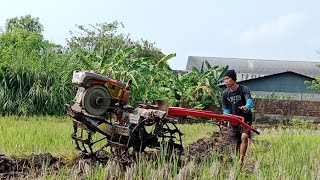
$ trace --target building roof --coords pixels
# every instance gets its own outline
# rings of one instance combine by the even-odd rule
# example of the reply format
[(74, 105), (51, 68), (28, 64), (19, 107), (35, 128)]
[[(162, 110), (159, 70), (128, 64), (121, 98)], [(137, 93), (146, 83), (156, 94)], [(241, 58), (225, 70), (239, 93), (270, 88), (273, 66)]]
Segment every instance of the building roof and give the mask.
[[(254, 81), (264, 79), (271, 77), (273, 77), (285, 74), (291, 74), (299, 76), (304, 77), (307, 79), (312, 80), (316, 79), (315, 78), (308, 76), (307, 76), (297, 73), (290, 71), (286, 71), (284, 72), (283, 72), (267, 75), (255, 78), (248, 79), (242, 80), (241, 79), (242, 84), (244, 82)], [(225, 86), (225, 83), (223, 82), (219, 84), (218, 85), (218, 86), (223, 87)], [(238, 78), (237, 81), (238, 82), (239, 82)]]
[(216, 57), (207, 57), (193, 56), (189, 56), (186, 68), (186, 70), (192, 70), (192, 67), (201, 68), (203, 62), (206, 61), (212, 66), (229, 66), (229, 69), (234, 69), (237, 73), (237, 77), (238, 81), (248, 80), (250, 79), (257, 78), (265, 76), (289, 71), (306, 76), (312, 78), (320, 74), (320, 68), (316, 66), (320, 64), (320, 62), (296, 61), (271, 60), (257, 59), (228, 58)]
[(171, 70), (172, 73), (176, 75), (179, 74), (184, 74), (188, 72), (187, 70)]
[[(291, 74), (295, 75), (294, 74), (298, 76), (305, 77), (307, 79), (314, 80), (315, 78), (308, 76), (307, 76), (297, 73), (290, 71), (287, 71), (283, 72), (273, 74), (267, 75), (266, 75), (262, 77), (260, 77), (259, 80), (261, 79), (265, 79), (271, 77), (273, 77), (285, 74)], [(242, 80), (242, 82), (253, 81), (254, 81), (259, 78), (252, 78), (253, 79)]]

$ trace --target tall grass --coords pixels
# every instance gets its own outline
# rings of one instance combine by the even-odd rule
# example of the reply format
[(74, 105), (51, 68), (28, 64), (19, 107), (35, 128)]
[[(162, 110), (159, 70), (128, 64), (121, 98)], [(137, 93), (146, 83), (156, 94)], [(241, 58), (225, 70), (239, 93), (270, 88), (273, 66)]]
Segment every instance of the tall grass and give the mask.
[[(72, 72), (74, 68), (73, 64), (69, 61), (67, 56), (52, 55), (48, 54), (49, 57), (44, 57), (36, 60), (29, 57), (25, 58), (23, 63), (17, 63), (17, 61), (5, 61), (0, 64), (0, 114), (5, 115), (53, 115), (64, 114), (65, 112), (64, 104), (72, 101), (75, 88), (71, 83)], [(44, 59), (49, 58), (51, 59)]]

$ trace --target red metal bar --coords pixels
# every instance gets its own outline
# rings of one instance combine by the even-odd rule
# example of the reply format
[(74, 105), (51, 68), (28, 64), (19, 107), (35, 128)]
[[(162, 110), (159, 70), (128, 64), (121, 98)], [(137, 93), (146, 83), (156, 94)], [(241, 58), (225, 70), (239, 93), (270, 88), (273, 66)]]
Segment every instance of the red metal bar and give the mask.
[(101, 85), (105, 84), (105, 82), (96, 80), (92, 80), (92, 84), (97, 84)]
[(258, 134), (260, 134), (259, 132), (254, 129), (253, 128), (253, 127), (244, 122), (244, 118), (240, 116), (232, 115), (228, 115), (216, 114), (211, 111), (200, 110), (183, 108), (177, 107), (169, 107), (168, 112), (168, 117), (177, 116), (190, 116), (201, 117), (211, 119), (215, 119), (222, 122), (225, 121), (229, 121), (233, 125), (241, 124), (241, 126), (245, 128), (249, 131), (253, 131)]

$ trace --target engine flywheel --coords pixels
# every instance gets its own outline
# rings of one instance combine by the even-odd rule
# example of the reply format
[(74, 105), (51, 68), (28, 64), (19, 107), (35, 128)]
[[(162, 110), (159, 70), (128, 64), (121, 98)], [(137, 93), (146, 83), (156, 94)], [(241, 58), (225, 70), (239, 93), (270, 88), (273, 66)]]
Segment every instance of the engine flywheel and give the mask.
[(88, 88), (85, 92), (82, 98), (82, 105), (87, 113), (92, 114), (90, 115), (100, 116), (107, 112), (108, 108), (110, 107), (111, 101), (111, 97), (109, 92), (105, 87), (98, 85)]

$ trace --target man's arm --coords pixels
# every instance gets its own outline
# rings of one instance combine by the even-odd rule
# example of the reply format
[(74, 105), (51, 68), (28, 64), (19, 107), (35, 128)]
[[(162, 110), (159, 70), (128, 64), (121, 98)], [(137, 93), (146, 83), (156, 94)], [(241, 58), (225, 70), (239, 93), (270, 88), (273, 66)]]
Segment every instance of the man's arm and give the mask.
[(228, 108), (227, 96), (225, 90), (222, 95), (222, 102), (223, 114), (230, 114), (231, 112), (229, 106)]
[(246, 87), (243, 88), (243, 93), (246, 100), (246, 105), (244, 106), (242, 106), (239, 108), (246, 112), (251, 110), (253, 107), (253, 100), (251, 96), (250, 90)]
[(246, 106), (248, 111), (250, 111), (253, 107), (253, 102), (252, 98), (248, 98), (250, 99), (246, 99)]

